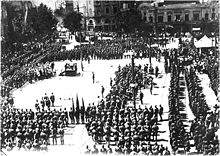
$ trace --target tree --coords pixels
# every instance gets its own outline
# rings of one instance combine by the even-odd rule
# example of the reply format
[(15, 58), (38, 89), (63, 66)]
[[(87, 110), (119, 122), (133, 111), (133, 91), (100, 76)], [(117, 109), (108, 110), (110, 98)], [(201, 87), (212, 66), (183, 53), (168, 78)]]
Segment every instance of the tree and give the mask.
[(140, 23), (142, 23), (141, 15), (139, 11), (135, 9), (129, 9), (131, 10), (121, 11), (119, 12), (116, 17), (117, 21), (118, 30), (121, 31), (122, 29), (126, 32), (134, 32), (136, 28), (137, 29), (138, 29), (140, 25)]
[(63, 7), (59, 7), (61, 8), (55, 10), (54, 13), (56, 16), (64, 18), (66, 14), (65, 9)]
[(42, 34), (49, 33), (53, 31), (53, 27), (55, 27), (57, 23), (56, 19), (55, 18), (52, 13), (51, 9), (50, 9), (45, 5), (44, 5), (43, 6), (42, 2), (38, 8), (37, 14), (38, 12), (37, 20), (38, 28), (38, 32)]
[(82, 25), (81, 23), (82, 17), (82, 15), (81, 14), (74, 11), (73, 11), (69, 13), (65, 16), (65, 17), (63, 21), (64, 22), (64, 26), (67, 28), (73, 33), (80, 30)]

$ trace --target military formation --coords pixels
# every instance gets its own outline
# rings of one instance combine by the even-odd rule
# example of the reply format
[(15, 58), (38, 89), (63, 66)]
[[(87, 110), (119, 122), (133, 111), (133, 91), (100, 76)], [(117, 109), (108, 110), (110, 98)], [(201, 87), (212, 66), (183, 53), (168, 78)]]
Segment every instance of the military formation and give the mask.
[[(139, 37), (139, 39), (119, 40), (115, 39), (110, 41), (98, 41), (93, 44), (83, 45), (70, 51), (60, 52), (61, 46), (46, 43), (32, 43), (28, 44), (25, 50), (31, 50), (31, 53), (24, 53), (24, 50), (16, 51), (14, 57), (11, 52), (3, 54), (3, 87), (1, 91), (2, 98), (1, 109), (1, 117), (2, 121), (1, 132), (1, 146), (9, 151), (14, 149), (36, 151), (42, 150), (47, 151), (49, 145), (64, 145), (65, 128), (72, 124), (85, 124), (88, 133), (96, 144), (86, 146), (85, 154), (127, 154), (160, 155), (165, 155), (176, 154), (183, 150), (185, 154), (190, 152), (191, 148), (195, 147), (198, 153), (210, 155), (214, 155), (219, 153), (219, 143), (217, 132), (219, 129), (219, 106), (216, 104), (214, 108), (210, 108), (205, 98), (204, 92), (199, 81), (197, 73), (206, 73), (210, 79), (210, 86), (217, 96), (218, 91), (219, 79), (218, 63), (213, 56), (205, 55), (200, 57), (191, 46), (183, 45), (189, 47), (189, 52), (185, 55), (174, 49), (166, 50), (162, 53), (160, 50), (152, 51), (151, 56), (156, 58), (160, 62), (160, 55), (164, 55), (164, 67), (166, 73), (170, 73), (171, 77), (169, 93), (169, 114), (168, 118), (170, 137), (171, 151), (160, 143), (157, 138), (161, 133), (158, 125), (164, 121), (164, 110), (163, 105), (143, 107), (129, 106), (130, 101), (139, 96), (140, 103), (142, 106), (144, 95), (142, 89), (148, 88), (153, 96), (154, 83), (153, 79), (150, 75), (154, 74), (158, 79), (160, 69), (156, 66), (155, 68), (148, 64), (135, 66), (133, 70), (131, 64), (121, 67), (115, 72), (115, 78), (110, 78), (111, 91), (106, 95), (106, 89), (102, 86), (100, 89), (101, 100), (96, 103), (92, 103), (85, 106), (82, 98), (82, 106), (79, 106), (79, 101), (77, 96), (76, 101), (76, 107), (73, 102), (72, 108), (68, 112), (66, 108), (54, 109), (56, 99), (54, 93), (46, 94), (41, 99), (37, 99), (35, 103), (35, 110), (29, 110), (17, 109), (13, 107), (13, 98), (10, 97), (10, 91), (16, 88), (22, 87), (26, 82), (33, 83), (33, 82), (50, 78), (54, 75), (54, 61), (67, 60), (87, 60), (90, 64), (90, 60), (101, 59), (122, 59), (124, 54), (127, 50), (134, 49), (136, 53), (135, 57), (140, 59), (149, 57), (149, 48), (144, 39)], [(187, 115), (183, 113), (186, 109), (186, 104), (181, 101), (187, 96), (189, 97), (189, 106), (195, 118), (188, 132), (186, 125)], [(95, 73), (92, 73), (92, 78), (94, 84), (96, 80)], [(187, 88), (188, 95), (183, 94)], [(185, 60), (178, 59), (183, 56)], [(134, 73), (134, 79), (130, 79)], [(136, 84), (132, 88), (130, 84)], [(18, 49), (15, 45), (14, 49)], [(6, 60), (10, 57), (10, 61)], [(96, 147), (101, 145), (101, 148)]]
[[(132, 81), (127, 78), (131, 75), (131, 66), (127, 65), (121, 69), (120, 66), (116, 74), (115, 83), (112, 87), (109, 94), (106, 96), (105, 100), (101, 100), (97, 106), (93, 105), (87, 107), (88, 115), (89, 115), (86, 126), (88, 132), (96, 143), (105, 143), (107, 147), (103, 145), (101, 149), (97, 149), (96, 145), (92, 147), (87, 146), (85, 153), (93, 154), (97, 153), (104, 154), (108, 154), (112, 153), (119, 154), (127, 154), (150, 153), (155, 155), (159, 154), (166, 155), (171, 153), (167, 148), (162, 145), (158, 144), (157, 139), (159, 132), (158, 123), (163, 121), (163, 108), (161, 105), (157, 107), (156, 105), (154, 108), (150, 106), (143, 109), (139, 106), (138, 108), (132, 108), (128, 107), (128, 101), (132, 99), (132, 94), (129, 94), (129, 85)], [(136, 66), (135, 70), (136, 76), (135, 82), (138, 84), (137, 89), (140, 89), (144, 87), (141, 83), (137, 83), (142, 79), (141, 70), (141, 66)]]

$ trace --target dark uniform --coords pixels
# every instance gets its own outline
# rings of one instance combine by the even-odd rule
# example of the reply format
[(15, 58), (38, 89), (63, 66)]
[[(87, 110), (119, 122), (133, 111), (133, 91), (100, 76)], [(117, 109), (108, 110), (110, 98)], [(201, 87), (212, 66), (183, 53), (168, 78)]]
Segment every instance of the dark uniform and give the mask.
[(52, 105), (52, 107), (54, 107), (55, 97), (52, 92), (52, 96), (51, 94), (50, 98)]

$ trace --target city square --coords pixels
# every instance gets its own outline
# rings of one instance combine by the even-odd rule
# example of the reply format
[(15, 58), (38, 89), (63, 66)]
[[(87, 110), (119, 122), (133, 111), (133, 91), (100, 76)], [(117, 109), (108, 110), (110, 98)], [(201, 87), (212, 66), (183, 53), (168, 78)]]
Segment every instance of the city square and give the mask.
[[(34, 1), (1, 2), (2, 12), (2, 31), (1, 42), (2, 46), (1, 63), (1, 155), (30, 154), (40, 154), (53, 155), (63, 154), (138, 155), (219, 155), (219, 115), (220, 111), (219, 78), (219, 34), (218, 30), (219, 14), (214, 13), (219, 1), (162, 1), (97, 1), (89, 0), (84, 2), (80, 1), (62, 1), (38, 3)], [(165, 23), (175, 17), (173, 25)], [(190, 8), (194, 10), (191, 16), (186, 10)], [(175, 9), (183, 9), (182, 14), (176, 13)], [(104, 9), (105, 13), (100, 17), (100, 8)], [(197, 14), (196, 8), (201, 9), (201, 16)], [(174, 10), (174, 15), (170, 16), (170, 10)], [(108, 20), (112, 21), (116, 20), (114, 24), (109, 24)], [(94, 15), (90, 16), (93, 6)], [(168, 16), (162, 17), (162, 11)], [(206, 19), (209, 13), (212, 19)], [(108, 21), (104, 25), (100, 20)], [(128, 20), (127, 27), (123, 20)], [(206, 20), (205, 25), (201, 19)], [(86, 8), (88, 13), (84, 15)], [(14, 9), (14, 14), (10, 12)]]

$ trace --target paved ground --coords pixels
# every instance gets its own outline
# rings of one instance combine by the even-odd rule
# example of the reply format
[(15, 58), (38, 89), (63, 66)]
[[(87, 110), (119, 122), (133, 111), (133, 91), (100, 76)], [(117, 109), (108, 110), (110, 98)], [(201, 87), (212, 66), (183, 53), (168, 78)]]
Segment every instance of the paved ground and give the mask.
[[(49, 96), (53, 92), (56, 98), (54, 109), (67, 108), (68, 111), (72, 105), (72, 97), (76, 103), (76, 95), (78, 95), (80, 104), (81, 105), (83, 97), (86, 106), (90, 103), (96, 102), (101, 99), (97, 97), (101, 95), (101, 85), (105, 87), (105, 94), (109, 93), (110, 85), (110, 77), (115, 78), (115, 72), (120, 64), (121, 68), (127, 64), (131, 63), (131, 59), (124, 59), (120, 60), (91, 60), (90, 64), (83, 60), (84, 71), (81, 71), (81, 61), (68, 61), (55, 62), (55, 67), (57, 75), (64, 70), (65, 63), (77, 63), (79, 72), (82, 73), (77, 77), (67, 77), (57, 76), (51, 79), (41, 81), (31, 84), (26, 84), (23, 88), (15, 90), (12, 95), (15, 97), (15, 107), (27, 109), (35, 109), (34, 106), (36, 99), (40, 99), (46, 92)], [(144, 96), (142, 106), (138, 100), (137, 103), (137, 109), (139, 105), (143, 108), (157, 105), (158, 106), (161, 104), (164, 108), (164, 113), (163, 117), (164, 121), (159, 122), (159, 130), (158, 143), (168, 147), (171, 150), (169, 139), (168, 114), (169, 109), (168, 104), (168, 99), (170, 79), (170, 74), (165, 74), (163, 62), (163, 58), (159, 63), (153, 57), (152, 61), (153, 67), (158, 66), (160, 75), (157, 78), (153, 75), (155, 86), (153, 90), (153, 94), (151, 96), (149, 89), (142, 89)], [(84, 125), (80, 124), (81, 125), (71, 125), (65, 129), (65, 145), (60, 145), (60, 141), (58, 138), (58, 145), (52, 145), (48, 146), (49, 153), (41, 152), (41, 154), (47, 154), (55, 155), (68, 153), (81, 154), (84, 150), (86, 145), (93, 146), (94, 142), (90, 136), (88, 136), (87, 131)], [(201, 83), (208, 96), (206, 96), (207, 103), (211, 106), (215, 104), (216, 100), (214, 93), (211, 88), (208, 87), (209, 81), (208, 83), (206, 75), (200, 75)], [(189, 120), (193, 120), (194, 117), (188, 104), (188, 93), (186, 88), (185, 93), (186, 97), (185, 102), (186, 107), (185, 112)], [(149, 63), (149, 59), (135, 59), (135, 65)], [(95, 72), (95, 84), (92, 83), (92, 72)], [(16, 151), (8, 153), (6, 155), (14, 155)], [(36, 152), (31, 154), (36, 156), (40, 153)], [(190, 127), (190, 122), (185, 123)], [(21, 151), (22, 155), (28, 154)], [(176, 46), (177, 42), (171, 44)]]
[[(101, 95), (101, 86), (103, 85), (105, 88), (105, 94), (109, 93), (110, 85), (110, 77), (115, 78), (115, 71), (117, 70), (119, 63), (121, 67), (132, 62), (130, 59), (124, 59), (122, 60), (92, 60), (89, 65), (87, 61), (83, 61), (84, 71), (79, 71), (82, 74), (78, 77), (62, 77), (58, 76), (51, 79), (40, 81), (32, 84), (28, 84), (21, 89), (14, 91), (13, 95), (15, 98), (15, 107), (22, 108), (34, 109), (34, 104), (36, 99), (40, 99), (46, 92), (49, 96), (52, 92), (56, 95), (55, 107), (54, 108), (58, 109), (66, 107), (68, 111), (72, 104), (71, 98), (73, 98), (75, 103), (76, 98), (76, 94), (78, 94), (80, 104), (81, 106), (81, 98), (83, 98), (86, 106), (90, 103), (95, 102), (99, 100), (97, 97)], [(163, 60), (159, 63), (153, 57), (152, 61), (153, 67), (158, 66), (160, 75), (157, 79), (153, 74), (155, 84), (157, 84), (153, 90), (153, 95), (151, 95), (149, 89), (142, 90), (145, 96), (143, 100), (144, 104), (140, 106), (142, 107), (153, 105), (153, 106), (161, 104), (164, 108), (164, 119), (168, 119), (168, 91), (170, 79), (170, 75), (164, 73)], [(84, 125), (70, 125), (65, 131), (65, 145), (52, 145), (48, 147), (50, 152), (54, 152), (67, 151), (77, 153), (84, 150), (87, 144), (91, 146), (94, 144), (90, 136), (88, 136), (87, 132)], [(159, 123), (159, 130), (161, 131), (158, 137), (159, 142), (158, 143), (162, 144), (170, 149), (169, 140), (169, 135), (168, 120)], [(58, 75), (64, 68), (65, 63), (70, 61), (63, 61), (61, 62), (55, 62), (55, 68), (57, 71)], [(135, 59), (135, 65), (141, 64), (142, 65), (148, 63), (150, 59)], [(95, 84), (92, 83), (92, 72), (96, 73), (95, 74)], [(79, 70), (81, 69), (80, 65), (80, 61), (72, 61), (73, 62), (77, 62)], [(140, 103), (140, 101), (137, 101), (137, 108)], [(60, 143), (58, 138), (58, 143)]]

